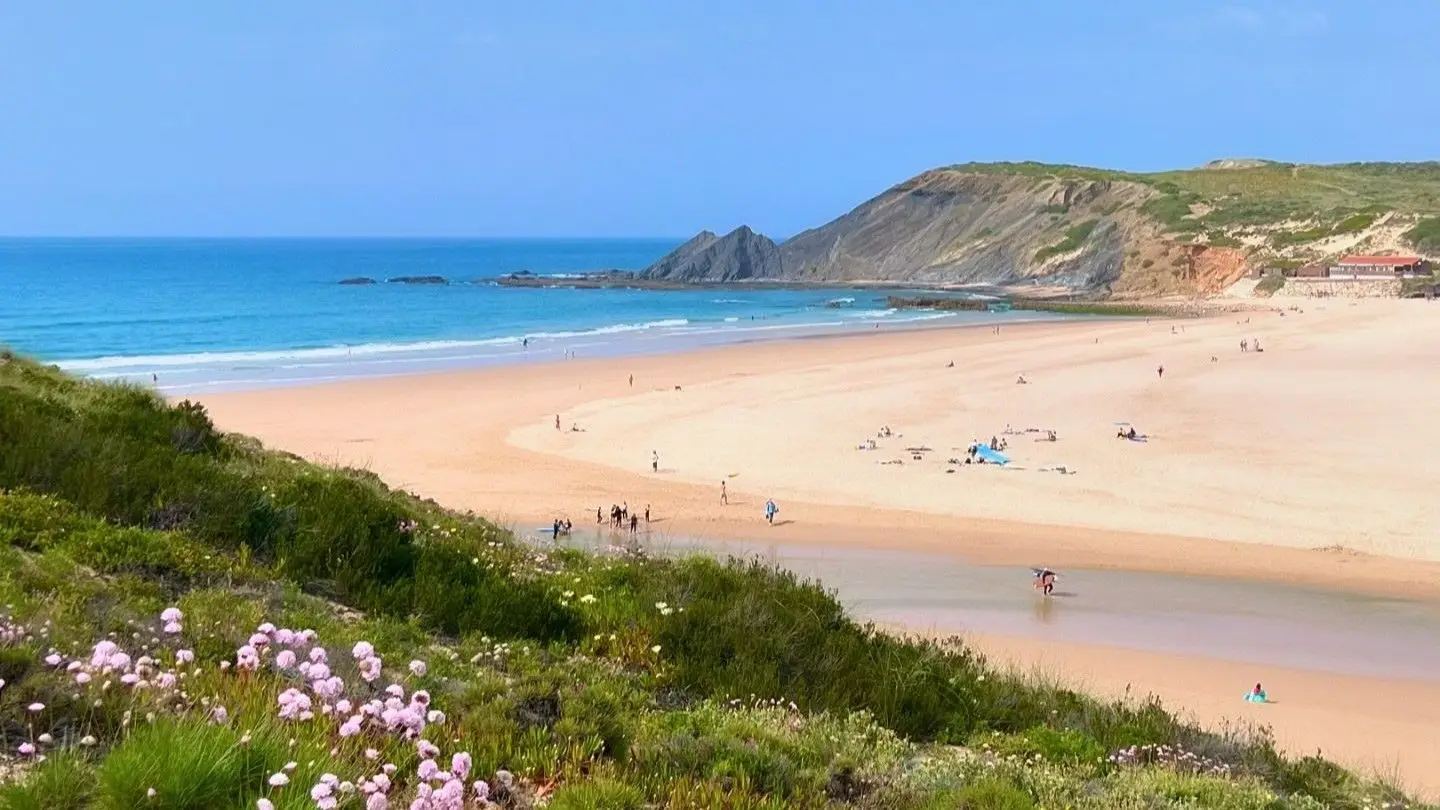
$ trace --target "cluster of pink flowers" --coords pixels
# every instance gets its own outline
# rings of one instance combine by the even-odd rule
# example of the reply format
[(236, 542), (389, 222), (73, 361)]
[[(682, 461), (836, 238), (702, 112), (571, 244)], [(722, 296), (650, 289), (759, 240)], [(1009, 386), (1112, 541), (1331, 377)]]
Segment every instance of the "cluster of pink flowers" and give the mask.
[[(361, 640), (350, 651), (360, 678), (358, 695), (347, 695), (347, 683), (332, 670), (328, 652), (318, 644), (314, 630), (292, 630), (262, 623), (236, 651), (234, 661), (222, 662), (221, 668), (247, 674), (269, 668), (282, 678), (298, 679), (277, 695), (277, 718), (287, 722), (325, 722), (338, 739), (363, 739), (377, 747), (366, 747), (364, 755), (376, 771), (350, 781), (326, 772), (308, 790), (316, 810), (330, 810), (362, 800), (366, 810), (386, 810), (403, 805), (411, 810), (461, 810), (492, 807), (488, 782), (472, 779), (473, 762), (469, 752), (458, 752), (444, 761), (441, 749), (424, 735), (448, 723), (445, 714), (432, 706), (429, 692), (392, 683), (378, 690), (384, 662), (371, 643)], [(85, 655), (72, 658), (53, 648), (43, 657), (46, 665), (57, 672), (70, 674), (76, 685), (107, 693), (118, 682), (134, 693), (172, 697), (176, 709), (200, 704), (210, 722), (224, 724), (231, 720), (228, 710), (205, 697), (193, 702), (182, 689), (196, 659), (192, 650), (143, 645), (134, 654), (112, 639), (102, 639)], [(394, 763), (382, 763), (379, 748), (385, 739), (412, 742), (421, 759), (413, 777), (405, 778)], [(288, 789), (297, 764), (292, 762), (266, 779), (269, 798), (257, 799), (256, 810), (274, 810), (276, 792)], [(184, 614), (172, 606), (161, 613), (156, 645), (161, 634), (173, 641), (183, 632)], [(16, 749), (21, 756), (36, 757), (56, 741), (48, 734), (33, 735)], [(22, 627), (0, 620), (0, 640), (31, 638)], [(428, 665), (419, 659), (408, 662), (408, 673), (417, 679), (428, 675)], [(26, 707), (30, 717), (41, 718), (47, 707), (37, 702)], [(495, 777), (508, 787), (514, 777), (502, 771)], [(98, 742), (88, 734), (78, 743), (92, 747)]]
[[(161, 652), (142, 644), (140, 655), (133, 655), (114, 640), (103, 639), (94, 645), (87, 656), (72, 658), (53, 648), (42, 658), (46, 667), (69, 674), (76, 686), (101, 693), (93, 699), (96, 706), (100, 705), (104, 695), (117, 683), (129, 690), (128, 694), (150, 693), (162, 700), (173, 698), (186, 699), (180, 683), (186, 676), (184, 666), (194, 660), (194, 654), (187, 650), (177, 651), (173, 664), (161, 659)], [(23, 756), (39, 756), (44, 747), (54, 744), (52, 736), (46, 732), (34, 737), (32, 729), (32, 739), (18, 746), (17, 751)], [(22, 627), (7, 620), (0, 621), (0, 643), (33, 639)], [(171, 607), (163, 611), (160, 618), (165, 633), (175, 635), (183, 629), (180, 624), (183, 616), (177, 608)], [(26, 706), (30, 715), (38, 717), (46, 707), (37, 702)], [(98, 743), (92, 735), (86, 735), (78, 741), (82, 746), (92, 746)], [(5, 685), (0, 679), (0, 689)]]

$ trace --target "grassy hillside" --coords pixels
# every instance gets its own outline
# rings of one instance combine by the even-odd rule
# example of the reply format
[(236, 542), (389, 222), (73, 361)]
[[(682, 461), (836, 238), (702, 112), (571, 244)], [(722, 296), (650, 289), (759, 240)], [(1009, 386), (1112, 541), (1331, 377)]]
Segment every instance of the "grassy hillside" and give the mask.
[[(1131, 235), (1126, 280), (1175, 272), (1182, 263), (1167, 255), (1163, 242), (1197, 242), (1244, 251), (1252, 261), (1268, 263), (1317, 260), (1352, 251), (1413, 251), (1440, 256), (1440, 163), (1366, 163), (1307, 165), (1260, 161), (1239, 161), (1220, 166), (1153, 173), (1133, 173), (1066, 165), (1031, 163), (964, 164), (950, 167), (952, 171), (1032, 177), (1037, 184), (1100, 181), (1141, 185), (1149, 192), (1138, 206), (1139, 222), (1150, 224), (1161, 243), (1140, 234)], [(1074, 228), (1086, 223), (1061, 218), (1059, 225)]]
[(621, 551), (600, 555), (528, 547), (494, 524), (394, 491), (365, 471), (323, 468), (216, 431), (198, 405), (168, 406), (141, 389), (89, 383), (5, 354), (0, 371), (0, 808), (368, 808), (550, 807), (565, 810), (853, 808), (1354, 808), (1414, 806), (1392, 787), (1356, 777), (1318, 758), (1285, 760), (1262, 735), (1215, 736), (1181, 722), (1153, 701), (1110, 703), (996, 671), (959, 645), (906, 641), (854, 623), (821, 587), (756, 564), (652, 559)]

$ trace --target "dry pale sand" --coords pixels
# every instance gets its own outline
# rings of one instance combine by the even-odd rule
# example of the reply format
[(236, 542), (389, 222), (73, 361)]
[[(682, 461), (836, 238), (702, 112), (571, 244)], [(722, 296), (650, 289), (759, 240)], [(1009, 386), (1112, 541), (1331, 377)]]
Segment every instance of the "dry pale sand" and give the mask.
[[(661, 533), (944, 551), (981, 563), (1129, 569), (1291, 582), (1433, 600), (1440, 599), (1439, 423), (1430, 407), (1440, 393), (1440, 307), (1407, 301), (1330, 301), (1282, 315), (1268, 312), (1173, 323), (1097, 322), (898, 332), (756, 344), (667, 356), (588, 360), (206, 396), (216, 423), (312, 458), (370, 468), (395, 485), (520, 526), (539, 526), (562, 514), (582, 524), (614, 502), (651, 506)], [(1371, 717), (1388, 744), (1433, 752), (1433, 723), (1382, 725), (1421, 701), (1440, 706), (1440, 685), (1416, 684), (1403, 703), (1328, 703), (1352, 689), (1389, 690), (1390, 683), (1310, 672), (1314, 682), (1333, 685), (1309, 712), (1269, 706), (1280, 738), (1341, 753), (1359, 716)], [(1191, 660), (1154, 657), (1152, 670), (1103, 654), (1049, 645), (1055, 666), (1093, 666), (1097, 685), (1121, 678), (1146, 691), (1183, 681), (1174, 696), (1188, 708), (1231, 705), (1245, 677), (1204, 677)], [(1012, 468), (962, 467), (947, 475), (945, 459), (962, 456), (968, 440), (1000, 434), (1007, 425), (1056, 429), (1056, 444), (1011, 435)], [(1407, 779), (1440, 787), (1440, 765), (1415, 758), (1406, 762)], [(1151, 438), (1144, 444), (1115, 439), (1115, 422), (1128, 419)], [(875, 451), (855, 450), (884, 424), (899, 434)], [(781, 503), (780, 526), (764, 527), (759, 510), (768, 496)], [(1266, 352), (1241, 354), (1238, 341), (1258, 337)], [(717, 502), (721, 479), (729, 482), (731, 505)], [(1071, 476), (1038, 470), (1059, 464), (1076, 471)], [(933, 447), (917, 462), (904, 447)], [(659, 452), (660, 472), (650, 472), (651, 451)]]

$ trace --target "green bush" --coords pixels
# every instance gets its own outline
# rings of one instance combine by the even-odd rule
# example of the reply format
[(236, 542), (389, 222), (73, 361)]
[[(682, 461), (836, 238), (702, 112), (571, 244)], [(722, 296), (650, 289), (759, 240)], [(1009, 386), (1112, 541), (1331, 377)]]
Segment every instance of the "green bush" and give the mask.
[[(138, 729), (107, 755), (99, 767), (98, 806), (107, 810), (128, 810), (141, 807), (162, 810), (213, 810), (217, 808), (251, 808), (264, 787), (268, 776), (286, 763), (285, 747), (260, 734), (243, 744), (238, 732), (228, 727), (198, 722), (165, 719)], [(152, 799), (146, 795), (152, 789), (156, 792)]]
[(1328, 227), (1321, 226), (1297, 231), (1281, 231), (1273, 233), (1269, 238), (1270, 243), (1276, 247), (1286, 247), (1316, 241), (1329, 236), (1331, 232)]
[(1092, 219), (1080, 223), (1067, 229), (1062, 240), (1056, 244), (1042, 248), (1035, 253), (1035, 262), (1042, 262), (1053, 256), (1070, 252), (1075, 250), (1084, 244), (1099, 223), (1099, 219)]
[(1346, 234), (1362, 232), (1372, 226), (1377, 218), (1377, 214), (1372, 212), (1362, 212), (1351, 215), (1340, 222), (1332, 229), (1332, 234)]
[(956, 810), (1033, 810), (1035, 803), (1028, 794), (1017, 787), (997, 779), (983, 779), (961, 789), (954, 798)]
[(66, 752), (46, 757), (21, 783), (0, 785), (0, 810), (85, 810), (90, 807), (96, 781), (94, 766), (76, 752)]
[(548, 806), (552, 810), (640, 810), (646, 805), (644, 796), (637, 788), (609, 781), (598, 781), (581, 783), (565, 787), (556, 792)]
[(1421, 220), (1404, 234), (1404, 238), (1412, 244), (1416, 249), (1432, 254), (1440, 253), (1440, 217), (1432, 217)]
[(1263, 277), (1255, 286), (1254, 292), (1261, 295), (1272, 295), (1284, 287), (1287, 282), (1286, 277), (1279, 273), (1273, 273)]

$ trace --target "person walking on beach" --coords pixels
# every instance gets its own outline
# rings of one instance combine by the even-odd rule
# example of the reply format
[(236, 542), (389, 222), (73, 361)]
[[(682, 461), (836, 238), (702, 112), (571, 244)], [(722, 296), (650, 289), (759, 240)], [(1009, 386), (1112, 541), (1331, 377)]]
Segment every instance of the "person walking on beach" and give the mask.
[(634, 375), (630, 373), (628, 380), (629, 387), (633, 387), (634, 379)]
[(728, 494), (726, 481), (722, 479), (720, 483), (720, 502), (724, 505), (728, 505)]
[(652, 450), (652, 472), (658, 472), (658, 466), (659, 460), (657, 451)]
[(651, 522), (650, 511), (651, 513), (651, 508), (649, 504), (647, 504), (644, 511), (644, 520), (647, 525)]
[(1164, 369), (1164, 365), (1157, 366), (1157, 377), (1163, 379)]
[(765, 515), (767, 522), (771, 525), (773, 525), (775, 516), (778, 512), (778, 507), (772, 499), (768, 499), (765, 505)]
[(561, 430), (561, 420), (558, 414), (555, 417), (555, 422), (554, 424), (557, 431)]
[(639, 519), (638, 515), (631, 515), (630, 520), (630, 532), (633, 536), (638, 533), (638, 525)]
[(597, 520), (597, 525), (603, 524), (603, 515), (601, 507), (597, 506), (596, 514)]

